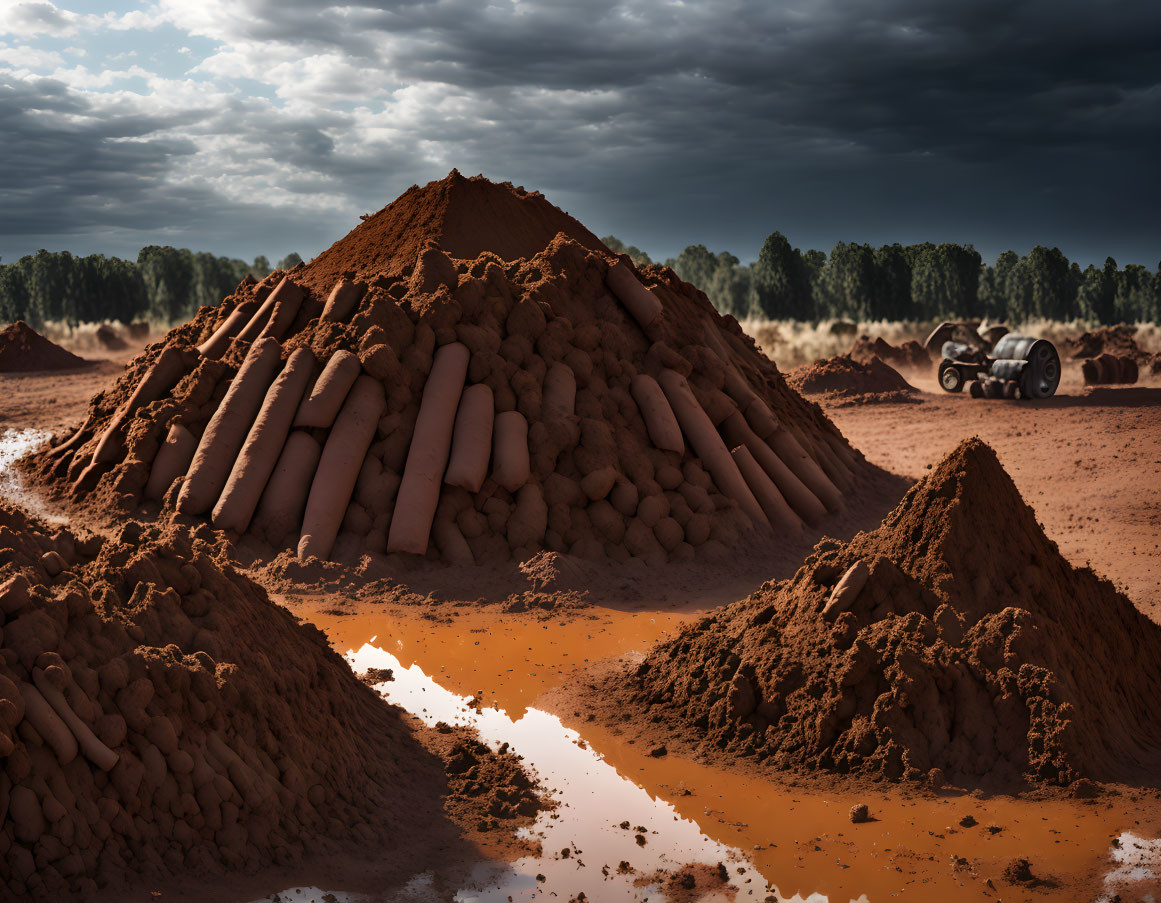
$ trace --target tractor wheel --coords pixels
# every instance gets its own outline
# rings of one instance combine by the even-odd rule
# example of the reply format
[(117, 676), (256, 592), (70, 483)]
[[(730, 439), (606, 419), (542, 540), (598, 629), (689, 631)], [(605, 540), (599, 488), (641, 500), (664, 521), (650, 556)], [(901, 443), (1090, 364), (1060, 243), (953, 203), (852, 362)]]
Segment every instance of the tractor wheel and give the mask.
[(984, 398), (984, 389), (983, 384), (977, 380), (972, 382), (969, 391), (972, 398)]
[(941, 363), (938, 373), (938, 379), (941, 386), (945, 391), (952, 393), (957, 393), (962, 390), (964, 383), (964, 378), (962, 373), (958, 367), (950, 361), (945, 361)]

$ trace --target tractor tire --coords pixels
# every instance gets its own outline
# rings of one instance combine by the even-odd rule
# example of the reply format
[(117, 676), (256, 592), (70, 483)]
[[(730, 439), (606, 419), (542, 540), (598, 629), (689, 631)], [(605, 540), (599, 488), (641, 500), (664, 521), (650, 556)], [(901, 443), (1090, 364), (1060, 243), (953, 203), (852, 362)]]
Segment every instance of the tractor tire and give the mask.
[(938, 378), (941, 388), (950, 393), (956, 393), (961, 392), (964, 384), (964, 378), (962, 372), (955, 364), (946, 360), (941, 363), (938, 373)]

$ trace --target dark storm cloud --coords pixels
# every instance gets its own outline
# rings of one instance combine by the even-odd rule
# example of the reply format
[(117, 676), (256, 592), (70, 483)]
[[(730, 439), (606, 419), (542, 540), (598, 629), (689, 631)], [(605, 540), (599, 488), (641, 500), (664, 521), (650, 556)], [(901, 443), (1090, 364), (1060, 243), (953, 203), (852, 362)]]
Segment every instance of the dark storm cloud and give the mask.
[[(107, 218), (149, 229), (181, 209), (191, 230), (239, 204), (240, 241), (250, 241), (263, 198), (201, 197), (192, 189), (176, 190), (170, 174), (209, 154), (226, 171), (266, 172), (283, 194), (344, 196), (349, 209), (315, 214), (311, 225), (272, 211), (262, 245), (316, 252), (349, 225), (352, 210), (375, 209), (413, 182), (441, 176), (453, 166), (540, 188), (599, 232), (612, 231), (658, 254), (673, 253), (692, 241), (752, 257), (765, 234), (779, 228), (799, 244), (828, 248), (837, 240), (971, 240), (987, 255), (1046, 242), (1086, 261), (1109, 254), (1154, 265), (1161, 254), (1161, 186), (1153, 159), (1161, 140), (1161, 3), (826, 1), (790, 5), (765, 2), (489, 3), (465, 0), (357, 5), (320, 11), (316, 3), (242, 0), (174, 20), (263, 65), (249, 76), (272, 84), (286, 108), (224, 95), (217, 110), (194, 115), (180, 128), (149, 116), (101, 115), (85, 126), (48, 126), (27, 105), (35, 101), (60, 114), (79, 101), (59, 85), (23, 82), (0, 102), (18, 128), (15, 148), (0, 142), (0, 163), (20, 163), (21, 210), (39, 224), (64, 219), (62, 205), (77, 186), (90, 201), (71, 214), (92, 228)], [(0, 231), (22, 228), (17, 214), (2, 212)], [(223, 133), (236, 139), (227, 153), (213, 147)]]

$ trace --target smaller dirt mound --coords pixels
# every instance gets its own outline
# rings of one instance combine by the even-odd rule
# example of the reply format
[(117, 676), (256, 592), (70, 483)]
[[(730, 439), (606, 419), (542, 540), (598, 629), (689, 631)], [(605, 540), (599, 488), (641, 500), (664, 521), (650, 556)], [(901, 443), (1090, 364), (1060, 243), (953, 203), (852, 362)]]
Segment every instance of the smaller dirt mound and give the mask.
[(91, 362), (85, 360), (60, 347), (38, 333), (23, 321), (17, 321), (0, 331), (0, 372), (12, 373), (76, 369), (91, 366)]
[(1119, 356), (1111, 354), (1101, 354), (1098, 358), (1082, 361), (1082, 371), (1086, 385), (1107, 384), (1132, 384), (1137, 382), (1139, 374), (1138, 362), (1129, 356)]
[(853, 360), (862, 363), (870, 363), (872, 358), (877, 357), (891, 366), (898, 368), (925, 369), (930, 368), (932, 361), (926, 349), (919, 342), (912, 340), (906, 342), (899, 346), (893, 346), (881, 337), (877, 337), (872, 341), (869, 336), (863, 335), (856, 340), (848, 353)]
[(990, 448), (975, 438), (964, 442), (908, 494), (878, 529), (845, 543), (824, 539), (792, 580), (767, 584), (751, 597), (715, 612), (653, 650), (626, 684), (611, 679), (598, 706), (619, 715), (630, 710), (639, 724), (664, 723), (671, 737), (692, 739), (706, 755), (731, 759), (749, 755), (778, 768), (858, 773), (882, 779), (945, 779), (998, 789), (1018, 788), (1026, 781), (1067, 784), (1081, 778), (1158, 785), (1161, 750), (1161, 631), (1108, 582), (1070, 565), (1048, 539)]
[(860, 404), (917, 402), (917, 391), (894, 369), (873, 355), (866, 363), (854, 360), (850, 354), (827, 359), (823, 359), (796, 369), (787, 374), (787, 383), (802, 394), (820, 395), (840, 406)]
[(1078, 360), (1087, 359), (1095, 359), (1105, 354), (1126, 357), (1136, 360), (1149, 356), (1138, 345), (1135, 339), (1136, 327), (1124, 325), (1105, 327), (1089, 332), (1084, 332), (1080, 337), (1066, 340), (1062, 343), (1062, 350), (1065, 356)]

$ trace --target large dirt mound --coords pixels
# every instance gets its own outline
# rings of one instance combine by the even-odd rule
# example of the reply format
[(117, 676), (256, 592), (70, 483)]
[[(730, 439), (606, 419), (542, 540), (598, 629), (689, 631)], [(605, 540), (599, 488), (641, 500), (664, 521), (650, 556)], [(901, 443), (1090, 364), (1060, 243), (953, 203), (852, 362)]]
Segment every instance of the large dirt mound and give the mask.
[(656, 719), (702, 739), (706, 751), (757, 757), (777, 767), (823, 769), (900, 779), (927, 776), (934, 768), (952, 780), (1004, 788), (1031, 781), (1066, 784), (1081, 777), (1157, 785), (1161, 780), (1161, 630), (1104, 580), (1069, 565), (1046, 537), (988, 445), (968, 439), (910, 492), (878, 529), (843, 544), (826, 539), (791, 580), (765, 585), (754, 596), (718, 611), (651, 652), (630, 681), (633, 695)]
[(876, 356), (872, 356), (865, 362), (856, 360), (850, 355), (841, 355), (799, 367), (787, 374), (787, 381), (791, 387), (804, 394), (825, 396), (828, 401), (849, 404), (893, 403), (914, 401), (918, 391), (905, 380), (901, 374)]
[(1105, 354), (1136, 359), (1149, 356), (1138, 345), (1135, 338), (1136, 327), (1128, 325), (1117, 325), (1084, 332), (1080, 337), (1064, 340), (1062, 350), (1066, 356), (1076, 359), (1095, 359)]
[(0, 372), (27, 372), (76, 369), (89, 366), (91, 363), (73, 354), (42, 336), (22, 321), (18, 321), (0, 330)]
[(616, 258), (576, 222), (536, 194), (453, 173), (447, 179), (406, 193), (307, 266), (239, 286), (236, 293), (144, 351), (114, 388), (94, 399), (89, 419), (73, 437), (32, 462), (43, 478), (80, 500), (120, 512), (153, 503), (183, 518), (209, 518), (214, 526), (300, 555), (351, 563), (386, 552), (425, 555), (459, 564), (526, 560), (543, 550), (592, 559), (637, 559), (653, 566), (690, 557), (703, 545), (725, 555), (743, 531), (770, 532), (785, 543), (838, 509), (867, 467), (820, 410), (797, 395), (732, 318), (719, 316), (703, 294), (663, 267), (637, 271), (627, 257)]
[(204, 879), (346, 850), (355, 853), (407, 847), (413, 838), (438, 836), (443, 779), (439, 761), (418, 745), (399, 713), (359, 682), (317, 629), (299, 624), (255, 584), (212, 560), (210, 547), (183, 528), (125, 528), (118, 540), (80, 539), (64, 530), (50, 535), (13, 509), (0, 506), (0, 614), (3, 654), (0, 664), (0, 848), (0, 898), (9, 899), (91, 898), (97, 890), (182, 875)]

